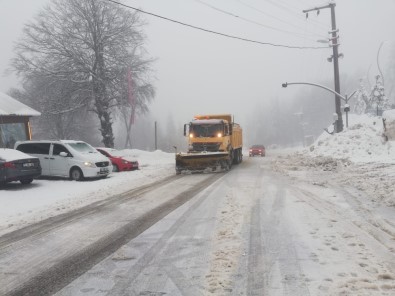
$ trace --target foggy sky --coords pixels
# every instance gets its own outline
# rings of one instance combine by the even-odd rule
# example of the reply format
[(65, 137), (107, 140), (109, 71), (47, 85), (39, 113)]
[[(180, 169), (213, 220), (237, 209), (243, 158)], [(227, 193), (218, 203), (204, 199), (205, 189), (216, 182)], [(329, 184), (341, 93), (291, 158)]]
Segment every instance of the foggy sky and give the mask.
[[(237, 121), (243, 124), (251, 114), (254, 108), (266, 101), (276, 99), (285, 102), (292, 99), (301, 88), (310, 86), (291, 86), (284, 90), (280, 85), (284, 82), (301, 81), (319, 83), (326, 80), (333, 81), (333, 65), (326, 60), (332, 53), (332, 48), (318, 49), (288, 49), (239, 41), (199, 31), (146, 15), (142, 16), (148, 22), (145, 31), (147, 38), (146, 48), (150, 57), (157, 59), (154, 65), (156, 79), (155, 84), (157, 92), (155, 100), (151, 105), (151, 118), (164, 124), (171, 115), (177, 125), (189, 121), (195, 114), (224, 113), (233, 113)], [(239, 16), (247, 21), (222, 13), (195, 0), (124, 0), (125, 4), (137, 7), (150, 12), (203, 28), (253, 40), (295, 46), (326, 46), (315, 41), (329, 36), (330, 24), (330, 9), (321, 10), (319, 16), (311, 12), (307, 20), (301, 10), (329, 3), (321, 0), (304, 0), (300, 1), (288, 0), (201, 0), (211, 5)], [(383, 67), (390, 47), (395, 35), (395, 0), (337, 0), (336, 5), (336, 19), (340, 37), (339, 51), (345, 55), (340, 61), (340, 72), (351, 75), (357, 72), (366, 73), (371, 65), (371, 73), (377, 74), (376, 55), (381, 42), (385, 41), (382, 51)], [(2, 72), (8, 67), (12, 52), (13, 42), (20, 37), (24, 23), (30, 20), (48, 0), (0, 0), (0, 68)], [(15, 77), (10, 75), (0, 78), (0, 92), (7, 92), (10, 87), (19, 87)], [(309, 35), (302, 39), (295, 34), (284, 33), (279, 30), (291, 31), (303, 35)], [(347, 85), (341, 85), (341, 93), (352, 92)], [(267, 29), (263, 26), (271, 26), (278, 30)], [(258, 10), (248, 7), (242, 3), (252, 6)]]

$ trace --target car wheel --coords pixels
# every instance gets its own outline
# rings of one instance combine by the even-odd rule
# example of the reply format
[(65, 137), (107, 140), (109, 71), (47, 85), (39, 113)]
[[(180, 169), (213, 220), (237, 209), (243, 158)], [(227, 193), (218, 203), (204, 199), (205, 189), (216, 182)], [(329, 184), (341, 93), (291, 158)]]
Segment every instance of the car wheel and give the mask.
[(113, 167), (113, 172), (119, 172), (119, 167), (118, 166), (114, 164)]
[(73, 168), (70, 173), (70, 177), (72, 180), (79, 181), (83, 179), (83, 174), (81, 170), (82, 169), (77, 168)]
[(29, 178), (31, 179), (26, 179), (20, 180), (21, 184), (29, 184), (33, 182), (33, 178)]

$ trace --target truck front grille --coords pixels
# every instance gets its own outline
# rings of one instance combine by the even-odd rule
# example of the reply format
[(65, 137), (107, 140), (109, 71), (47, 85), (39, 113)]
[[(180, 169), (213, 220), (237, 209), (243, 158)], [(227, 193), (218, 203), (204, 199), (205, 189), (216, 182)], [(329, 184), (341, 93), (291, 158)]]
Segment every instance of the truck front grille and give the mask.
[(219, 150), (220, 144), (220, 143), (192, 143), (193, 151), (206, 151), (215, 152)]

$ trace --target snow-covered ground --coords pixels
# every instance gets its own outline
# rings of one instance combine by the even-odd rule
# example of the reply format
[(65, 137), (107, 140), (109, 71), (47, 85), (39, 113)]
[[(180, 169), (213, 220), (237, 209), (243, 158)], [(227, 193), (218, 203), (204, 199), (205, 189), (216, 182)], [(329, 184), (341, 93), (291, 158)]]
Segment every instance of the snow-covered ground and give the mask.
[(139, 161), (140, 166), (140, 170), (127, 172), (112, 173), (105, 179), (78, 182), (65, 179), (55, 178), (49, 178), (34, 180), (32, 184), (26, 185), (22, 185), (18, 182), (8, 183), (5, 187), (0, 189), (0, 235), (5, 233), (52, 216), (60, 214), (105, 198), (112, 196), (155, 181), (167, 176), (175, 174), (174, 165), (174, 154), (160, 151), (150, 152), (135, 150), (122, 150), (121, 153), (128, 159), (135, 159)]
[[(296, 177), (301, 171), (303, 176), (299, 176), (312, 182), (327, 183), (333, 178), (347, 186), (353, 186), (367, 193), (372, 200), (395, 206), (395, 192), (392, 187), (395, 182), (395, 141), (384, 142), (382, 136), (383, 128), (382, 121), (380, 117), (350, 115), (349, 126), (341, 133), (331, 135), (325, 132), (309, 147), (290, 150), (269, 150), (268, 154), (277, 155), (274, 159), (274, 164), (279, 170)], [(82, 206), (154, 181), (170, 175), (174, 174), (174, 154), (159, 151), (151, 152), (136, 150), (124, 150), (120, 152), (127, 158), (136, 159), (140, 162), (140, 171), (113, 173), (106, 179), (80, 182), (75, 182), (64, 179), (43, 179), (35, 180), (31, 185), (23, 186), (18, 183), (10, 183), (4, 188), (0, 189), (0, 234), (14, 230), (23, 226)], [(325, 176), (317, 180), (317, 171), (322, 172)], [(306, 169), (310, 169), (311, 176), (306, 176)]]

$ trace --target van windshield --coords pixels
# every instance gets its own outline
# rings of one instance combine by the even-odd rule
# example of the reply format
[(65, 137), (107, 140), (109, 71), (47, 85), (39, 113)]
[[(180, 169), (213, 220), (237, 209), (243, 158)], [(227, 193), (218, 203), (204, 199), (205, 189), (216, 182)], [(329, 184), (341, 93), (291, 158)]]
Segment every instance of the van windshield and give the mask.
[(68, 143), (69, 146), (75, 150), (79, 152), (86, 153), (96, 153), (97, 151), (91, 146), (86, 143), (82, 142), (78, 142), (76, 143)]

